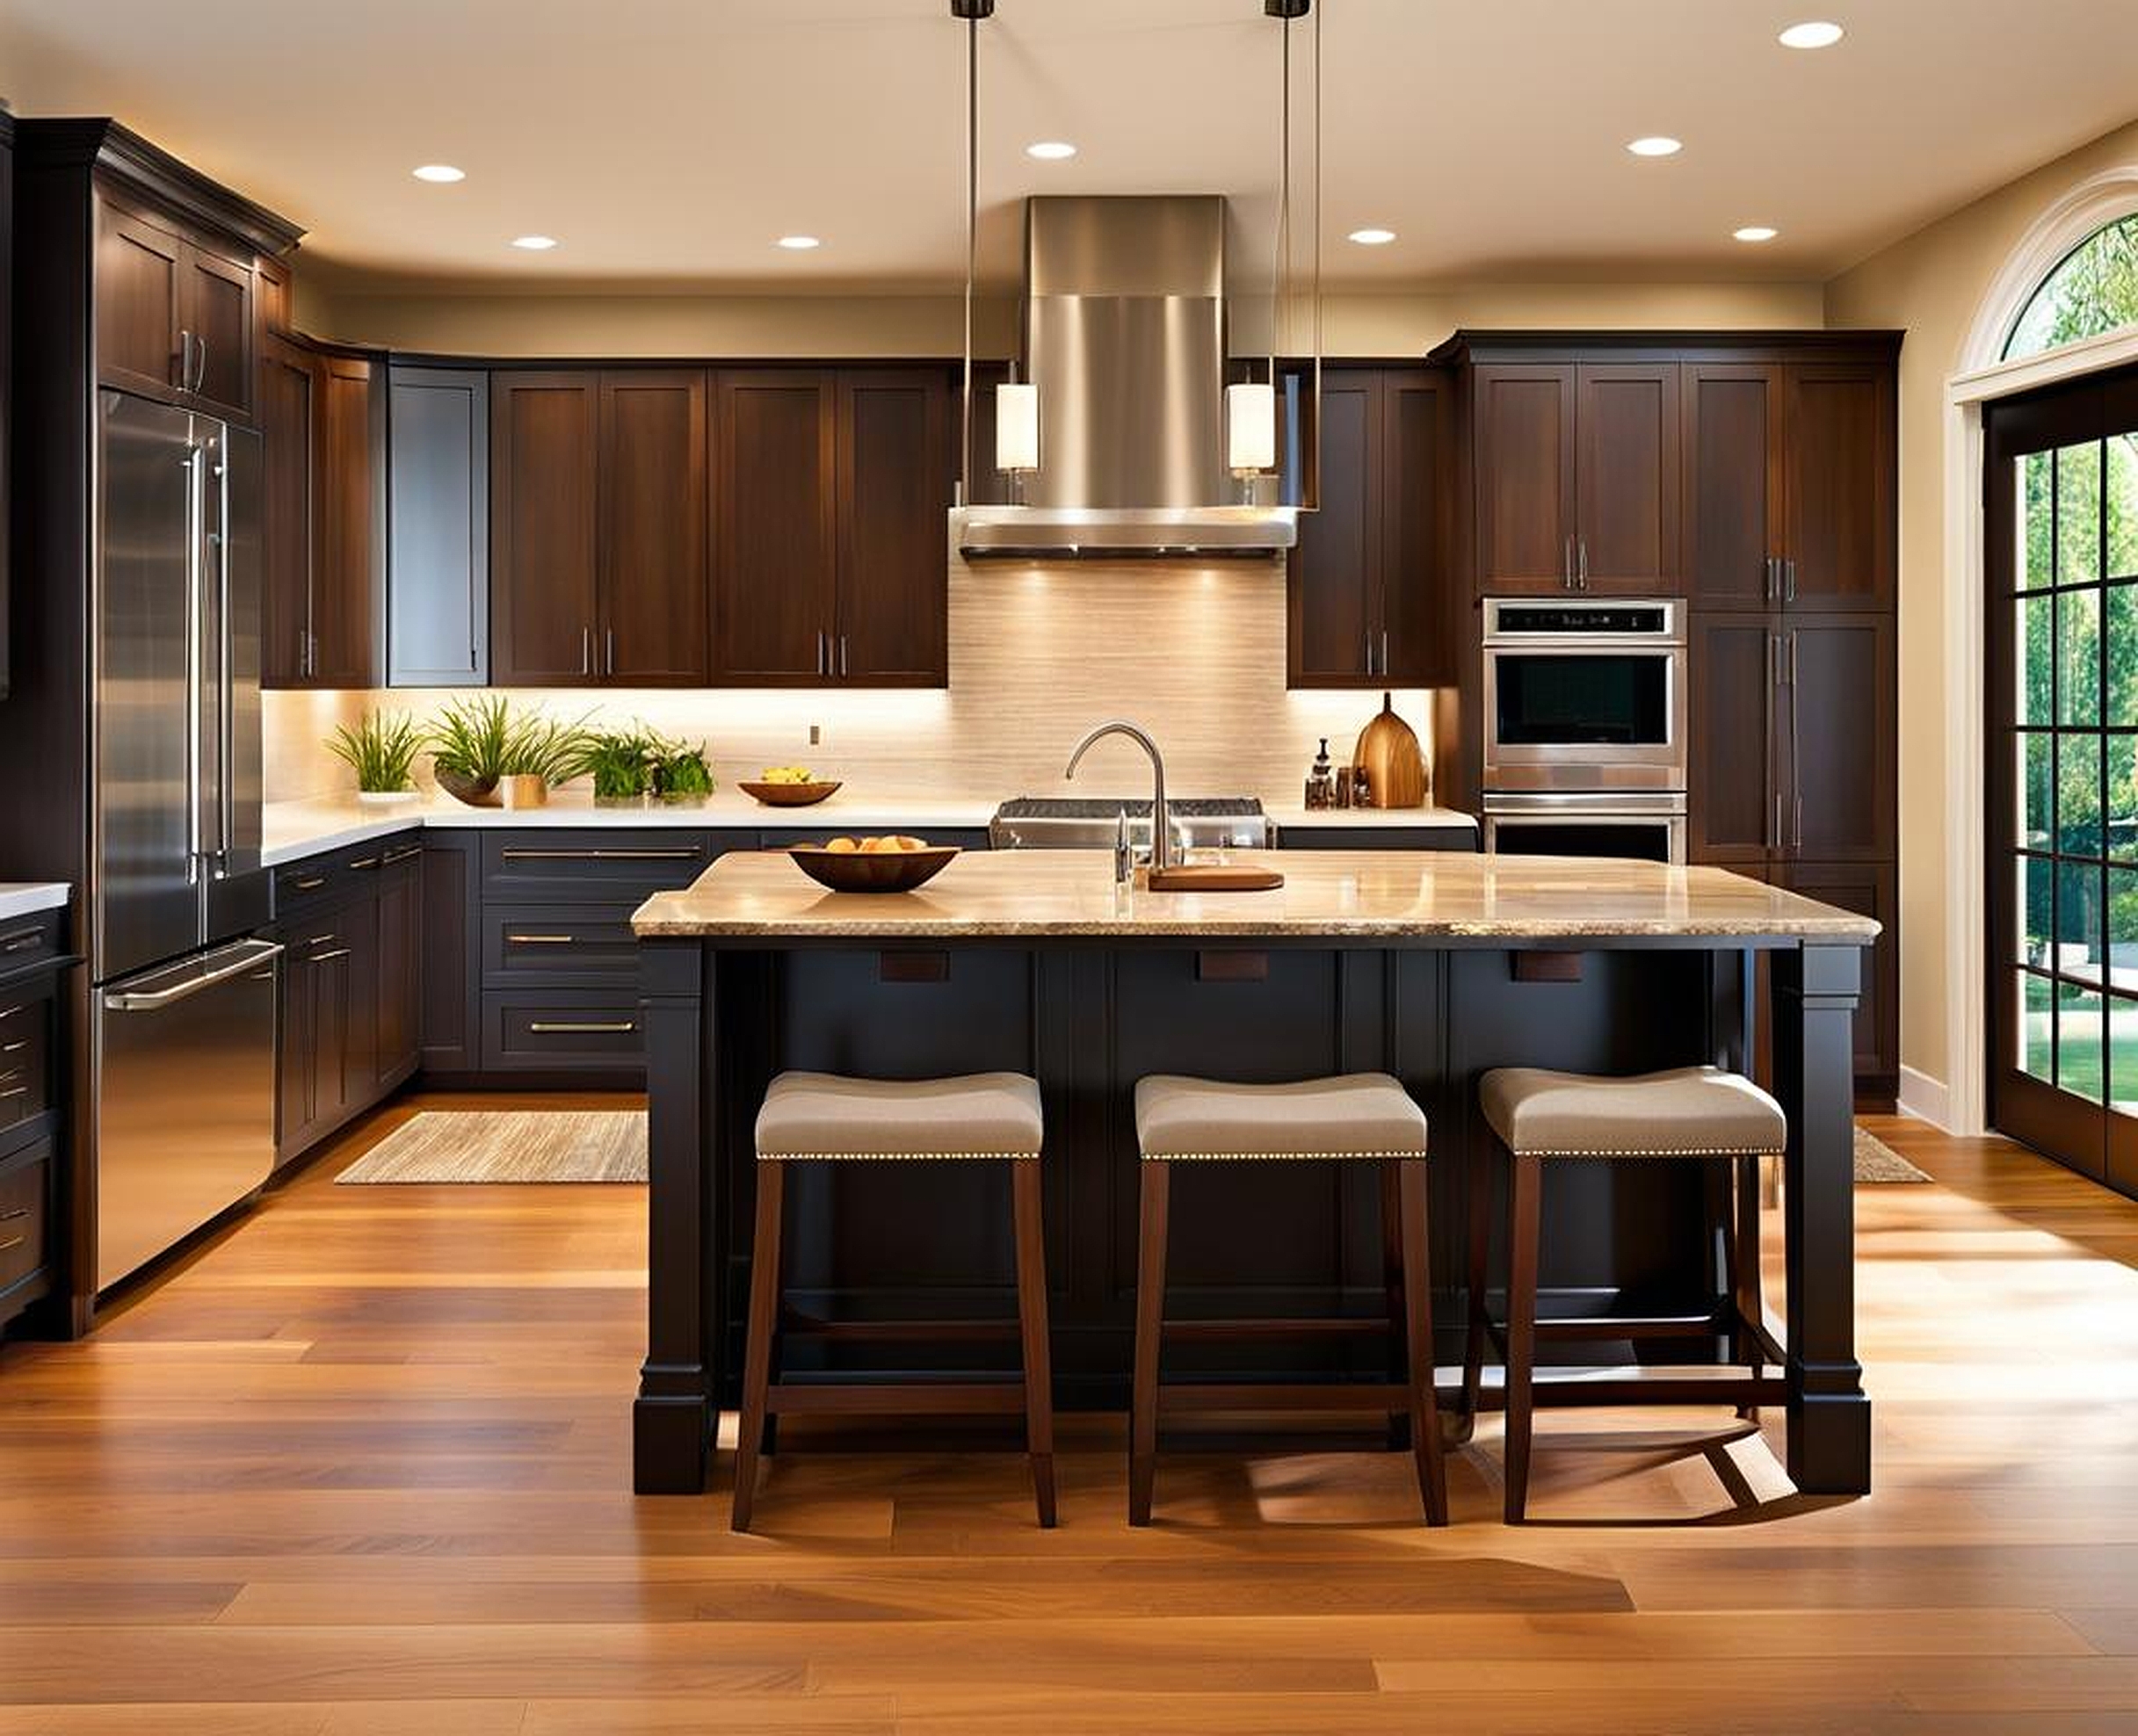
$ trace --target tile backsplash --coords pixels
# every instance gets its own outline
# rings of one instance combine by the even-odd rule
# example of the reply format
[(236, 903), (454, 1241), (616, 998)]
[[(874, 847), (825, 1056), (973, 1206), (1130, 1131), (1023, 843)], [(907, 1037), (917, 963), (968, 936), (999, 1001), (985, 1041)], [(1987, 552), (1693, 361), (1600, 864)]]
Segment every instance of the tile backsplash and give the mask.
[[(1286, 583), (1281, 560), (1216, 562), (1083, 561), (968, 563), (953, 558), (950, 574), (950, 685), (946, 691), (734, 690), (526, 690), (513, 696), (557, 715), (622, 723), (640, 719), (668, 734), (707, 741), (722, 785), (774, 763), (804, 763), (866, 794), (991, 798), (1061, 792), (1066, 755), (1084, 729), (1108, 718), (1127, 717), (1147, 727), (1165, 753), (1170, 788), (1178, 794), (1250, 792), (1273, 803), (1295, 802), (1320, 736), (1340, 763), (1379, 702), (1374, 693), (1286, 691)], [(353, 778), (322, 745), (333, 728), (373, 704), (427, 716), (454, 695), (439, 690), (265, 695), (265, 786), (270, 801), (325, 795), (353, 788)], [(1148, 789), (1148, 763), (1130, 744), (1112, 741), (1094, 749), (1077, 781), (1086, 793), (1135, 793)], [(1395, 705), (1431, 754), (1428, 696), (1416, 690), (1395, 693)]]

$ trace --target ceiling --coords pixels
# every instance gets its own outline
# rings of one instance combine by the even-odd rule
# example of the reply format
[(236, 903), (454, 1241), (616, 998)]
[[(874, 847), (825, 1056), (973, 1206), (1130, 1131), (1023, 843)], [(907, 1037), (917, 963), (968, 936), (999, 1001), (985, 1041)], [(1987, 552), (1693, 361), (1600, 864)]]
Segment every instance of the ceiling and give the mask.
[[(308, 257), (382, 282), (665, 286), (812, 292), (947, 287), (963, 278), (964, 27), (932, 0), (366, 0), (357, 6), (226, 0), (6, 0), (0, 15), (0, 90), (23, 115), (107, 112), (308, 228)], [(1511, 278), (1823, 278), (1973, 197), (2133, 117), (2138, 8), (2128, 0), (1323, 0), (1326, 277), (1359, 291)], [(1221, 191), (1235, 196), (1238, 231), (1260, 258), (1272, 221), (1279, 32), (1254, 0), (1005, 0), (980, 32), (984, 270), (994, 279), (1015, 275), (1018, 199), (1029, 192)], [(1837, 18), (1846, 40), (1819, 53), (1781, 48), (1777, 29), (1803, 16)], [(1676, 158), (1636, 160), (1624, 142), (1656, 132), (1685, 141)], [(1022, 147), (1044, 137), (1076, 142), (1073, 162), (1035, 163)], [(422, 185), (409, 170), (441, 160), (467, 171), (458, 186)], [(1366, 224), (1397, 230), (1393, 245), (1367, 250), (1341, 238)], [(1731, 229), (1758, 222), (1782, 232), (1762, 247), (1731, 241)], [(815, 252), (784, 253), (775, 238), (799, 231), (823, 237)], [(529, 231), (561, 238), (546, 255), (506, 245)]]

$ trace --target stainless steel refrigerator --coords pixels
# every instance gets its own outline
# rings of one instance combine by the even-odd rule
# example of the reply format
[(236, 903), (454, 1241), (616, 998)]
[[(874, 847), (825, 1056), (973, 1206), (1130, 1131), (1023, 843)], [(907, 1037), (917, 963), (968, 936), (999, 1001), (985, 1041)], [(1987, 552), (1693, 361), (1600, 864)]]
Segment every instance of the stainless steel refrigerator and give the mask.
[(93, 597), (94, 854), (91, 937), (97, 1289), (110, 1286), (258, 1187), (273, 1168), (278, 945), (254, 934), (270, 918), (267, 879), (260, 865), (262, 783), (259, 662), (262, 470), (258, 435), (184, 410), (108, 390), (99, 394), (98, 537)]

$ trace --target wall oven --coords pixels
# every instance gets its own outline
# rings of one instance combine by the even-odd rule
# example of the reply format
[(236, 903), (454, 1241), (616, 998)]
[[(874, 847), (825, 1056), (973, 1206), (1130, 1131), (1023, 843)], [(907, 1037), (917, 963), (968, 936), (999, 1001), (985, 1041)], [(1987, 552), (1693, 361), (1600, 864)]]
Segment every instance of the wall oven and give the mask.
[(1483, 799), (1483, 843), (1485, 850), (1504, 854), (1621, 857), (1680, 864), (1685, 860), (1686, 798), (1683, 792), (1531, 792), (1487, 794)]
[(1569, 603), (1548, 599), (1492, 598), (1485, 601), (1482, 690), (1485, 732), (1482, 785), (1485, 792), (1684, 791), (1688, 787), (1686, 647), (1682, 602), (1671, 599)]

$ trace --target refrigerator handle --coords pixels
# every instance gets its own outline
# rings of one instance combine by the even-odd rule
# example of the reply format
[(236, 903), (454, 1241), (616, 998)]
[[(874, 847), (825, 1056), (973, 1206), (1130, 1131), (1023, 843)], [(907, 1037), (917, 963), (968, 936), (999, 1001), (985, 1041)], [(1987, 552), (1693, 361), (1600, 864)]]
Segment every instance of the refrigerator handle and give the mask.
[(236, 823), (235, 791), (236, 776), (235, 654), (228, 524), (229, 457), (226, 451), (215, 462), (215, 528), (209, 537), (217, 598), (217, 749), (216, 855), (219, 870), (227, 873), (235, 843)]
[(204, 604), (200, 561), (205, 516), (203, 454), (199, 445), (189, 443), (185, 461), (187, 476), (186, 700), (185, 758), (187, 785), (187, 884), (199, 883), (205, 843), (201, 814), (203, 762), (200, 715), (204, 689)]
[(105, 1009), (120, 1011), (156, 1010), (178, 1002), (280, 957), (286, 949), (279, 942), (247, 941), (230, 950), (235, 956), (231, 961), (197, 976), (188, 977), (167, 988), (149, 991), (125, 990), (106, 992), (102, 998)]

